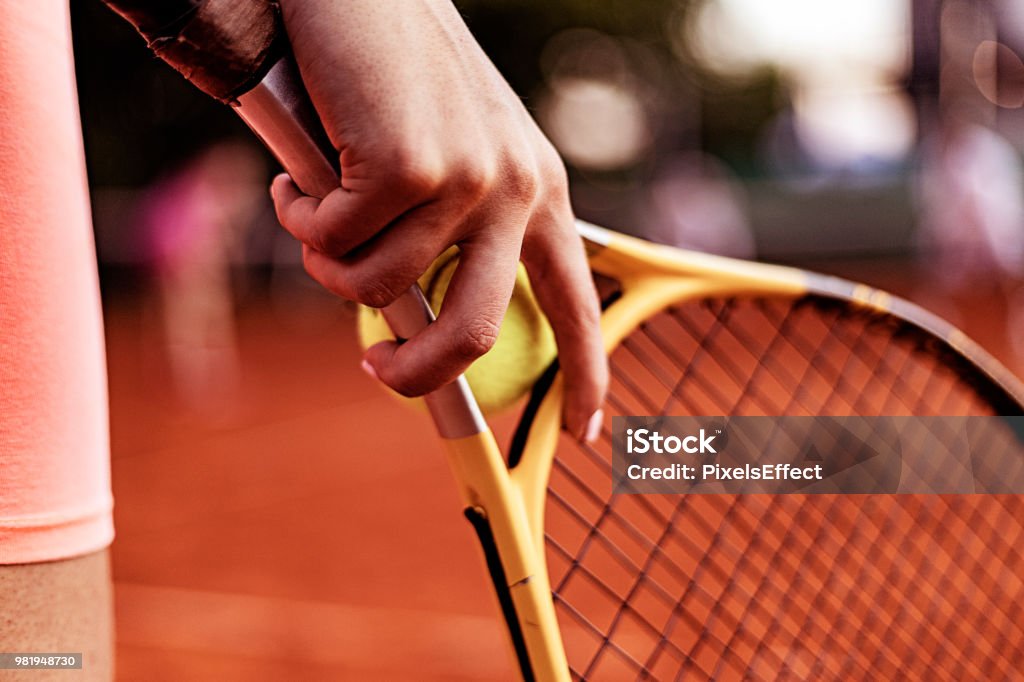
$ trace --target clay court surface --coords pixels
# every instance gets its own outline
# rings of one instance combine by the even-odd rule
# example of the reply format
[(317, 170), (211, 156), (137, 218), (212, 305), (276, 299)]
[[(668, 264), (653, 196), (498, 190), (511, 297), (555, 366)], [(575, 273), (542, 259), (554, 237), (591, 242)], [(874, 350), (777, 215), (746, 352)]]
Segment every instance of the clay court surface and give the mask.
[[(262, 680), (293, 679), (481, 680), (512, 679), (515, 673), (473, 535), (464, 519), (441, 451), (426, 415), (401, 407), (359, 371), (352, 314), (326, 300), (308, 307), (304, 325), (287, 324), (263, 304), (247, 304), (237, 314), (241, 374), (236, 388), (200, 406), (184, 404), (168, 387), (171, 377), (153, 296), (119, 296), (108, 287), (106, 315), (112, 416), (113, 475), (118, 536), (113, 548), (120, 680)], [(1024, 369), (1009, 347), (1003, 288), (982, 282), (954, 298), (930, 286), (936, 277), (896, 262), (832, 264), (818, 267), (895, 291), (950, 317), (1015, 371)], [(499, 442), (506, 443), (512, 417), (498, 419)]]
[(113, 552), (118, 628), (118, 670), (121, 679), (503, 679), (513, 673), (469, 525), (462, 519), (456, 493), (428, 418), (398, 405), (360, 372), (352, 318), (334, 306), (325, 306), (314, 332), (282, 326), (266, 309), (243, 310), (238, 319), (243, 377), (231, 403), (213, 403), (201, 411), (182, 405), (166, 387), (170, 378), (156, 317), (145, 310), (150, 300), (112, 303), (106, 311), (112, 410), (113, 466), (118, 536)]

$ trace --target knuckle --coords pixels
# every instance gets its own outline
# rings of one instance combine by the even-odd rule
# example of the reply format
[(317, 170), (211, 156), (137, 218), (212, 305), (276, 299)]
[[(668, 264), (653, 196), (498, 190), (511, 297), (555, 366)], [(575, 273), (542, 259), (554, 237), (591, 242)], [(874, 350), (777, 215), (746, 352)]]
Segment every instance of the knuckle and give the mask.
[(588, 291), (586, 303), (588, 304), (576, 306), (578, 323), (585, 333), (590, 333), (591, 331), (600, 327), (601, 319), (600, 305), (596, 291)]
[(342, 255), (339, 245), (339, 240), (333, 231), (319, 229), (315, 229), (309, 235), (306, 242), (310, 248), (320, 253), (328, 255)]
[(395, 301), (398, 297), (397, 288), (392, 282), (380, 277), (361, 277), (351, 284), (352, 298), (363, 305), (375, 308), (383, 308)]
[(417, 196), (429, 194), (437, 190), (443, 181), (443, 174), (438, 164), (430, 161), (425, 154), (420, 154), (403, 148), (392, 153), (390, 164), (391, 182), (402, 191)]
[(601, 318), (599, 303), (595, 294), (587, 294), (586, 298), (578, 301), (572, 307), (571, 313), (553, 322), (553, 326), (560, 326), (564, 333), (569, 333), (573, 339), (592, 339), (600, 336)]
[(412, 378), (406, 377), (400, 378), (391, 378), (388, 382), (388, 386), (393, 390), (405, 397), (410, 398), (418, 397), (430, 391), (430, 387), (424, 387)]
[(463, 326), (459, 329), (453, 340), (453, 348), (456, 355), (470, 360), (478, 358), (492, 349), (497, 340), (500, 329), (500, 325), (486, 318), (481, 318)]
[(545, 186), (549, 190), (567, 194), (568, 192), (568, 177), (565, 167), (556, 155), (553, 159), (549, 159), (542, 164), (541, 174)]
[(473, 162), (467, 162), (452, 174), (450, 182), (456, 194), (471, 201), (477, 201), (487, 194), (494, 184), (495, 172), (484, 164)]
[(541, 179), (536, 169), (523, 163), (512, 163), (509, 167), (507, 181), (507, 185), (512, 195), (526, 201), (532, 201), (536, 196), (541, 183)]

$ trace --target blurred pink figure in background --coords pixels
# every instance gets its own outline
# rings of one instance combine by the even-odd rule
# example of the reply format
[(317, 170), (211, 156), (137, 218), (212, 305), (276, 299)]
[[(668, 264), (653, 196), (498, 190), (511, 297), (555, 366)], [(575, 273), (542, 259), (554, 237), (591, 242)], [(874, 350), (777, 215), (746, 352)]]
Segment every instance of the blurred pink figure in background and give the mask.
[(237, 384), (239, 372), (231, 281), (232, 254), (241, 253), (242, 240), (266, 201), (266, 169), (261, 156), (247, 143), (219, 142), (195, 156), (170, 175), (154, 183), (142, 198), (141, 217), (148, 254), (160, 288), (167, 355), (179, 397), (196, 408), (225, 407)]
[(928, 260), (941, 266), (946, 285), (955, 288), (967, 283), (973, 274), (999, 274), (1015, 278), (1024, 273), (1024, 175), (1019, 157), (1013, 146), (997, 132), (987, 127), (950, 118), (942, 127), (925, 151), (920, 179), (921, 238)]
[(1020, 284), (1024, 271), (1024, 173), (1018, 153), (1011, 143), (991, 128), (964, 120), (954, 113), (947, 117), (925, 148), (919, 182), (921, 256), (925, 266), (938, 272), (934, 279), (949, 292), (972, 291), (975, 295), (988, 290), (988, 306), (1005, 306), (1007, 342), (1018, 357), (1024, 357), (1024, 288)]

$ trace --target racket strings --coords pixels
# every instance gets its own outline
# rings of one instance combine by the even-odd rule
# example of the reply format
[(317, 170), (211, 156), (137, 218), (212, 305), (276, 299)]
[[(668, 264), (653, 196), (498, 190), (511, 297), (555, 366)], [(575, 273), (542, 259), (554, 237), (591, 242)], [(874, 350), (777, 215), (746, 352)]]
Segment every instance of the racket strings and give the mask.
[[(820, 410), (809, 414), (931, 414), (935, 415), (966, 414), (970, 407), (965, 390), (956, 391), (957, 384), (950, 381), (942, 382), (943, 372), (934, 364), (939, 360), (933, 355), (915, 354), (913, 347), (891, 345), (878, 349), (878, 334), (855, 333), (848, 325), (839, 323), (838, 310), (832, 310), (831, 318), (823, 317), (823, 322), (827, 320), (829, 332), (819, 350), (796, 329), (787, 329), (779, 336), (787, 336), (797, 351), (808, 357), (822, 359), (817, 362), (808, 362), (808, 368), (816, 367), (825, 380), (837, 384), (837, 390), (829, 394)], [(830, 365), (825, 359), (836, 352), (836, 347), (841, 349), (838, 354), (847, 356), (841, 368), (832, 368), (826, 375), (817, 365)], [(925, 380), (924, 388), (916, 392), (908, 378), (916, 369)], [(942, 437), (953, 437), (953, 429), (942, 421), (930, 425), (942, 429)], [(920, 395), (926, 404), (911, 404), (905, 396)], [(958, 404), (948, 406), (946, 401), (955, 396), (963, 398)], [(851, 385), (846, 376), (861, 378), (860, 386)], [(888, 333), (892, 328), (876, 321), (876, 328)], [(842, 396), (854, 395), (854, 404), (849, 404)], [(791, 414), (788, 404), (779, 414)], [(936, 394), (944, 396), (940, 402), (933, 401)], [(872, 396), (873, 386), (882, 395)]]
[[(653, 317), (629, 336), (611, 358), (612, 384), (607, 403), (608, 420), (594, 448), (564, 440), (552, 467), (545, 528), (550, 578), (571, 670), (575, 679), (776, 679), (780, 678), (859, 679), (915, 675), (939, 679), (1007, 676), (1024, 666), (1023, 557), (1018, 547), (1024, 540), (1024, 504), (1017, 496), (840, 496), (836, 495), (704, 496), (610, 495), (611, 415), (992, 414), (991, 404), (975, 389), (981, 379), (967, 378), (923, 339), (897, 324), (839, 306), (805, 302), (735, 300), (680, 305)], [(941, 444), (956, 435), (948, 429), (921, 435)]]
[[(935, 355), (914, 354), (913, 345), (889, 347), (886, 353), (877, 348), (880, 341), (878, 334), (851, 334), (850, 324), (843, 324), (837, 308), (831, 306), (820, 313), (820, 320), (827, 333), (817, 346), (800, 333), (800, 307), (788, 308), (781, 317), (772, 314), (771, 306), (761, 301), (756, 307), (778, 331), (761, 354), (766, 357), (778, 354), (778, 344), (790, 344), (792, 350), (810, 359), (798, 381), (788, 376), (788, 384), (795, 387), (784, 406), (773, 405), (764, 414), (966, 414), (970, 407), (966, 392), (954, 382), (941, 380), (950, 370), (934, 365), (923, 365), (924, 361), (939, 362)], [(824, 404), (814, 406), (798, 399), (817, 378), (838, 388), (827, 394)], [(927, 384), (918, 392), (913, 390), (904, 375), (916, 368), (921, 370)], [(767, 371), (768, 363), (759, 363), (744, 387), (744, 395), (752, 395), (760, 371)], [(937, 420), (929, 426), (940, 430), (936, 437), (955, 438), (955, 429), (949, 424)], [(895, 328), (861, 312), (862, 318), (882, 332), (891, 333)], [(904, 396), (919, 393), (927, 404), (911, 405)], [(841, 359), (841, 366), (829, 361), (830, 357)], [(855, 386), (847, 377), (859, 379), (861, 383)], [(740, 339), (747, 347), (752, 342), (748, 339)], [(678, 321), (683, 317), (675, 313), (674, 318)], [(800, 411), (796, 409), (796, 402), (801, 402)], [(721, 310), (730, 310), (729, 306), (722, 305)], [(890, 385), (895, 390), (883, 390)]]
[[(823, 338), (818, 334), (817, 346), (800, 333), (800, 307), (786, 309), (781, 317), (774, 313), (771, 306), (763, 303), (754, 307), (777, 332), (762, 347), (740, 331), (723, 324), (731, 307), (725, 304), (716, 306), (713, 324), (705, 330), (687, 327), (685, 316), (672, 312), (672, 318), (687, 330), (701, 352), (716, 346), (715, 337), (722, 332), (732, 334), (745, 349), (756, 349), (760, 357), (783, 357), (793, 352), (809, 359), (799, 377), (790, 376), (786, 367), (772, 368), (771, 364), (759, 362), (741, 381), (741, 395), (749, 397), (761, 414), (861, 414), (865, 413), (892, 414), (911, 414), (915, 408), (900, 397), (906, 390), (887, 391), (882, 397), (882, 408), (870, 404), (872, 386), (896, 385), (905, 389), (907, 383), (901, 378), (915, 356), (908, 349), (892, 349), (893, 359), (871, 347), (872, 336), (861, 334), (851, 339), (843, 325), (837, 323), (838, 311), (833, 308), (820, 312), (821, 328), (829, 332)], [(783, 385), (793, 387), (784, 406), (760, 399), (756, 387), (763, 382), (762, 373), (769, 374)], [(825, 404), (816, 404), (806, 395), (808, 387), (838, 384), (838, 389), (826, 394)], [(719, 414), (732, 414), (731, 410), (744, 411), (745, 405), (733, 406), (728, 400), (720, 397), (712, 401)], [(702, 414), (676, 390), (670, 397), (688, 414)], [(667, 345), (646, 325), (642, 331), (663, 349)], [(680, 382), (690, 381), (690, 366), (674, 357), (675, 365), (689, 368)], [(734, 380), (744, 375), (724, 362), (723, 366)], [(627, 338), (623, 345), (632, 353), (639, 356), (636, 343)], [(952, 427), (939, 423), (932, 426), (942, 429), (946, 438), (953, 437)], [(768, 436), (773, 440), (786, 425), (777, 424)], [(800, 447), (799, 439), (785, 433), (791, 447)], [(847, 380), (847, 376), (861, 379), (857, 386)], [(828, 358), (841, 359), (842, 365), (830, 362)], [(668, 405), (658, 414), (670, 414)], [(933, 414), (956, 414), (939, 410)], [(646, 357), (642, 360), (649, 365), (651, 361)], [(701, 381), (702, 388), (710, 382)]]

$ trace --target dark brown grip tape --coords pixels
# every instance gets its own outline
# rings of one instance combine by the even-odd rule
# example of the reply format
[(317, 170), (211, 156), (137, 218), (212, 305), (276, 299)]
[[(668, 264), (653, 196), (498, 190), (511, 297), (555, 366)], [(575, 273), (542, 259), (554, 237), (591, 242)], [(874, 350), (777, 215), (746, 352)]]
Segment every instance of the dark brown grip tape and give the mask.
[(210, 96), (229, 104), (257, 84), (282, 51), (284, 46), (279, 5), (275, 0), (104, 0), (106, 4), (133, 24), (156, 55), (180, 72), (187, 79)]

